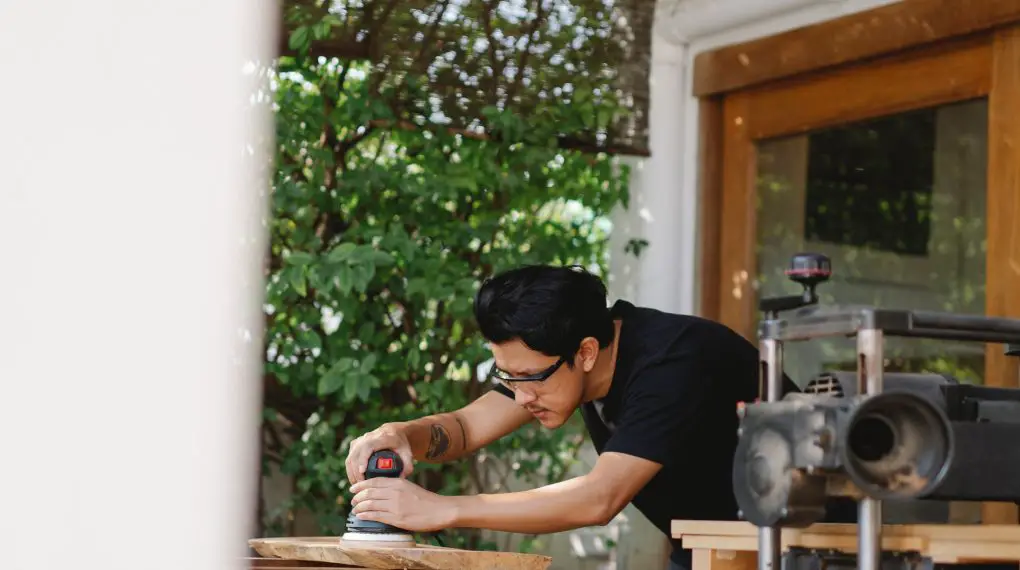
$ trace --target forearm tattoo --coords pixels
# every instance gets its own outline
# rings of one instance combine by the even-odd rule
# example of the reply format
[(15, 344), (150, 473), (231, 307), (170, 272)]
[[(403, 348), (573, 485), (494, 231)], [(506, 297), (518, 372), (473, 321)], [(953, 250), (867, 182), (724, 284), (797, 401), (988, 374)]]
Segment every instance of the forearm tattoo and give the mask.
[(426, 459), (436, 459), (443, 456), (449, 450), (450, 440), (450, 435), (446, 428), (437, 423), (431, 426), (431, 436), (429, 446), (426, 452)]

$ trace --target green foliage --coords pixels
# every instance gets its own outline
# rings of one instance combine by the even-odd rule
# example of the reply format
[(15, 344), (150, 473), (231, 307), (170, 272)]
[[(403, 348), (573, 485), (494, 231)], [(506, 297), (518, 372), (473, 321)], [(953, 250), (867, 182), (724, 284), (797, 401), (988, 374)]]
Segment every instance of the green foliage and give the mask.
[[(370, 61), (374, 81), (384, 88), (399, 87), (412, 80), (427, 84), (428, 98), (404, 97), (372, 98), (376, 105), (388, 104), (398, 113), (413, 112), (431, 123), (436, 112), (455, 129), (492, 128), (491, 108), (527, 114), (532, 122), (547, 107), (571, 104), (583, 128), (563, 124), (557, 131), (575, 143), (605, 147), (645, 146), (644, 119), (646, 112), (650, 27), (655, 3), (648, 0), (498, 0), (487, 2), (436, 0), (333, 0), (321, 3), (316, 0), (288, 0), (284, 16), (291, 28), (287, 47), (300, 54), (352, 57), (354, 53)], [(629, 113), (616, 113), (612, 105), (591, 105), (592, 100), (626, 100)]]
[[(277, 141), (271, 203), (267, 296), (263, 473), (291, 475), (295, 486), (284, 502), (264, 514), (265, 534), (287, 533), (296, 513), (311, 513), (321, 534), (342, 533), (349, 502), (344, 462), (351, 439), (382, 424), (459, 408), (491, 388), (477, 379), (476, 369), (490, 357), (472, 319), (472, 299), (482, 280), (500, 270), (527, 263), (579, 264), (603, 273), (607, 264), (608, 213), (627, 200), (627, 170), (606, 154), (564, 149), (564, 137), (588, 132), (617, 115), (620, 107), (608, 96), (576, 88), (568, 101), (549, 101), (524, 116), (497, 105), (486, 105), (472, 128), (457, 128), (427, 107), (434, 89), (426, 76), (403, 74), (399, 81), (376, 65), (299, 55), (279, 58), (272, 75)], [(583, 439), (576, 416), (569, 426), (553, 432), (531, 424), (470, 458), (444, 465), (417, 464), (414, 477), (419, 484), (443, 494), (501, 491), (512, 476), (540, 484), (562, 479)], [(298, 26), (289, 38), (291, 47), (302, 52), (313, 39), (327, 37), (332, 17)], [(482, 549), (477, 533), (461, 532), (447, 541)]]

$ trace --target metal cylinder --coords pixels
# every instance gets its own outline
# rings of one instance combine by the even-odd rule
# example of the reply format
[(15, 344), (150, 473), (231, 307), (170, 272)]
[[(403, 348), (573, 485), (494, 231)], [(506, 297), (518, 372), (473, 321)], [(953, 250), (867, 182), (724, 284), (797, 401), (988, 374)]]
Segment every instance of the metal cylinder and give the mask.
[(858, 372), (862, 377), (862, 381), (859, 387), (859, 393), (869, 395), (881, 393), (884, 382), (884, 357), (883, 344), (884, 336), (882, 330), (872, 329), (859, 331), (857, 336)]
[[(880, 500), (865, 498), (858, 502), (858, 570), (881, 570), (882, 507)], [(881, 393), (883, 386), (884, 358), (883, 349), (883, 334), (881, 330), (870, 329), (859, 331), (857, 335), (858, 368), (859, 380), (859, 393), (868, 397)]]
[(880, 570), (881, 564), (882, 512), (882, 502), (875, 499), (862, 499), (858, 505), (858, 570)]
[(778, 401), (782, 398), (784, 355), (783, 344), (779, 341), (772, 339), (765, 339), (761, 341), (761, 349), (765, 363), (766, 382), (765, 384), (766, 392), (763, 396), (765, 401), (772, 402)]
[[(782, 396), (783, 378), (783, 344), (775, 339), (762, 339), (760, 345), (760, 357), (764, 365), (762, 370), (765, 374), (765, 394), (762, 394), (764, 401), (772, 402), (780, 400)], [(777, 527), (760, 527), (759, 533), (758, 570), (781, 570), (781, 529)]]
[(926, 397), (908, 392), (891, 391), (868, 396), (856, 406), (848, 419), (842, 446), (842, 464), (853, 483), (867, 495), (877, 499), (909, 499), (923, 497), (939, 486), (945, 477), (955, 449), (951, 424), (944, 410)]
[(777, 527), (759, 527), (759, 534), (758, 570), (781, 570), (781, 529)]

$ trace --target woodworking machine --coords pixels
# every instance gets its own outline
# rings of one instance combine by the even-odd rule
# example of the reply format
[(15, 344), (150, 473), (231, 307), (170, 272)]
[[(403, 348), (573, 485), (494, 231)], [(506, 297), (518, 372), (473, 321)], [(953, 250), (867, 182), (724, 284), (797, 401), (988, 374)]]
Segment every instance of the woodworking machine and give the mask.
[[(884, 341), (887, 336), (1003, 344), (1007, 355), (1020, 356), (1020, 320), (981, 316), (860, 306), (820, 306), (815, 287), (831, 277), (830, 259), (814, 253), (795, 255), (785, 274), (803, 287), (803, 294), (762, 299), (758, 308), (764, 313), (758, 331), (761, 354), (761, 399), (740, 407), (739, 443), (734, 457), (733, 486), (742, 518), (759, 527), (759, 570), (802, 567), (803, 553), (781, 553), (781, 528), (804, 527), (824, 520), (834, 499), (855, 502), (858, 528), (857, 569), (904, 568), (881, 550), (883, 503), (948, 505), (948, 501), (1020, 501), (1020, 390), (963, 384), (949, 375), (884, 372)], [(856, 371), (821, 371), (799, 392), (782, 395), (784, 344), (833, 337), (856, 337)]]

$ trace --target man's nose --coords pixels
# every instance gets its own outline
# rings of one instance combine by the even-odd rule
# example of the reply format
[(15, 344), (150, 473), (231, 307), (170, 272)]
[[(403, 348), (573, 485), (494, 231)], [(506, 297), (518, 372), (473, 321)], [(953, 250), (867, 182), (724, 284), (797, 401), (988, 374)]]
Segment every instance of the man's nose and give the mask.
[(529, 404), (533, 402), (537, 399), (535, 395), (526, 390), (518, 388), (515, 392), (515, 400), (518, 404), (523, 406)]

